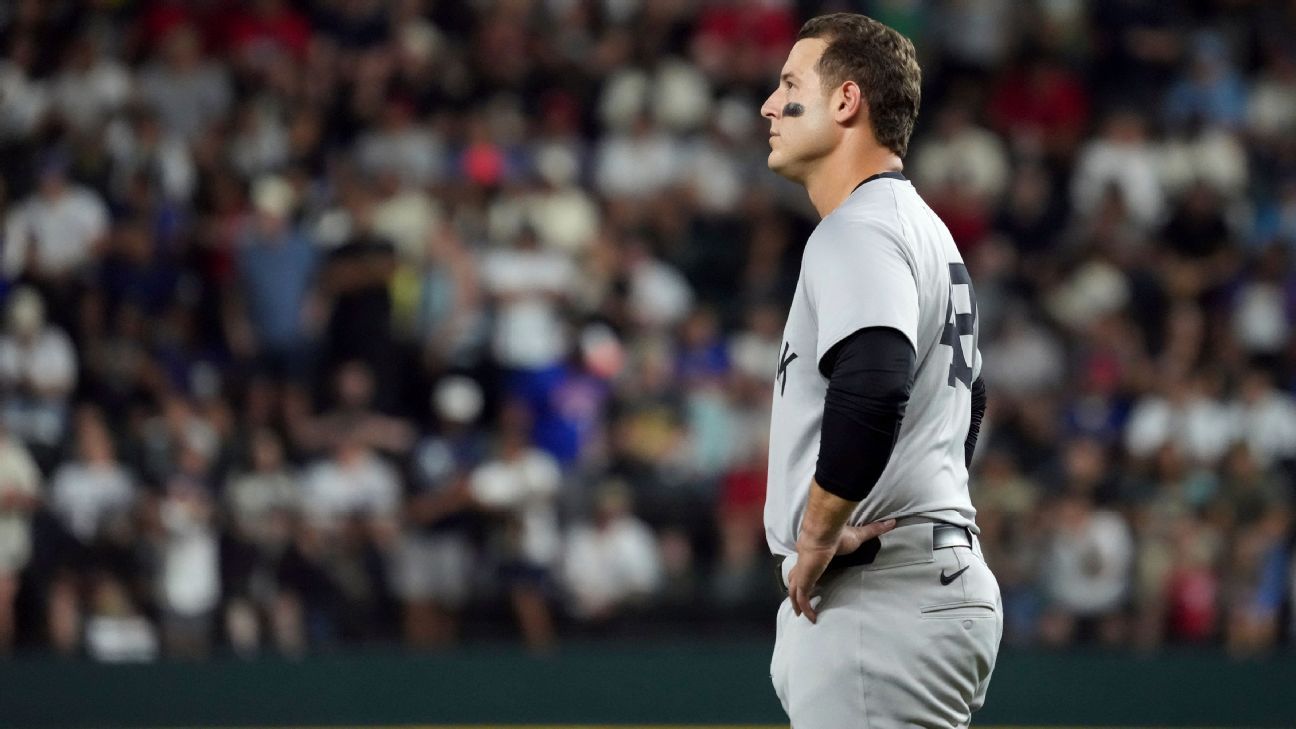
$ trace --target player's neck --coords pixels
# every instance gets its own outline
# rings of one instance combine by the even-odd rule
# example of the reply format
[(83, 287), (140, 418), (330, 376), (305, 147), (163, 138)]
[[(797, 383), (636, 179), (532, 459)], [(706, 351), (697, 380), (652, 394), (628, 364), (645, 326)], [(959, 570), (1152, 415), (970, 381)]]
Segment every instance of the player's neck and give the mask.
[(821, 219), (837, 208), (863, 180), (882, 172), (900, 172), (904, 167), (899, 156), (884, 148), (875, 148), (861, 155), (835, 155), (825, 158), (820, 166), (805, 179), (805, 186), (812, 203)]

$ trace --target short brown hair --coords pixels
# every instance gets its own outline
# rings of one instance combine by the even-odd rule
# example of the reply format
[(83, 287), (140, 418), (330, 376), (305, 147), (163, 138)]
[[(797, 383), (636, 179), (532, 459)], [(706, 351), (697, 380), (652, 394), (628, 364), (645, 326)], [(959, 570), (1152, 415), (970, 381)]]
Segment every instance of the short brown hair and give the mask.
[(878, 142), (902, 157), (906, 154), (918, 113), (921, 94), (921, 73), (913, 44), (899, 32), (872, 18), (855, 13), (834, 13), (811, 18), (802, 27), (796, 40), (815, 38), (828, 42), (817, 67), (825, 90), (832, 89), (849, 80), (859, 85), (867, 103), (872, 129)]

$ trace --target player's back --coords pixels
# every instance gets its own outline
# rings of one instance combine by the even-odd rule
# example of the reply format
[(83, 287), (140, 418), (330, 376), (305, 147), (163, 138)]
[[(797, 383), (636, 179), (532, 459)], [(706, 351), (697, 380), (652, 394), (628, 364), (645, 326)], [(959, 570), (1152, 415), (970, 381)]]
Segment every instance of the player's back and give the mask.
[(975, 512), (969, 499), (963, 446), (970, 420), (971, 384), (980, 371), (975, 300), (968, 272), (946, 226), (925, 203), (908, 180), (893, 172), (862, 183), (839, 207), (822, 220), (807, 243), (801, 273), (784, 334), (785, 341), (774, 393), (766, 522), (771, 549), (777, 553), (794, 553), (796, 533), (813, 474), (827, 380), (815, 366), (794, 367), (789, 357), (812, 355), (816, 365), (837, 342), (862, 328), (884, 326), (900, 330), (914, 346), (917, 361), (913, 385), (897, 440), (885, 471), (850, 521), (859, 524), (895, 516), (923, 515), (973, 528)]

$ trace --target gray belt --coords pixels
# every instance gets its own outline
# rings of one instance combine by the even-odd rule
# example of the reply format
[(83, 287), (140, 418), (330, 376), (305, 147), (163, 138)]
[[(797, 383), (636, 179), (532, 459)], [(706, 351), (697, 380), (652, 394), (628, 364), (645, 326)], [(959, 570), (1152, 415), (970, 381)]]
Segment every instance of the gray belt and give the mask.
[[(920, 516), (902, 518), (897, 520), (897, 527), (926, 523), (933, 524), (933, 549), (942, 549), (962, 546), (973, 548), (973, 538), (970, 530), (964, 527)], [(830, 561), (824, 572), (825, 578), (847, 568), (872, 564), (881, 550), (881, 539), (876, 537), (865, 542), (856, 550), (850, 553), (836, 556)], [(783, 580), (782, 565), (786, 558), (782, 556), (775, 556), (775, 566), (778, 583), (786, 595), (787, 587)]]
[(962, 546), (970, 548), (973, 546), (972, 535), (967, 528), (951, 524), (939, 523), (933, 526), (933, 549), (942, 549)]
[(960, 546), (973, 547), (972, 533), (966, 528), (957, 525), (923, 516), (913, 516), (898, 519), (895, 527), (903, 527), (918, 524), (929, 523), (933, 525), (933, 549), (940, 549)]

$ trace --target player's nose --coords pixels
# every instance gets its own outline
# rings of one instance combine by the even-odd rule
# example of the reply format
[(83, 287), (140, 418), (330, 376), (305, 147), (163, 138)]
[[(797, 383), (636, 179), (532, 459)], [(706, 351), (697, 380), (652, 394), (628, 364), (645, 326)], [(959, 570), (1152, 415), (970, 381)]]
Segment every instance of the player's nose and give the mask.
[(761, 115), (766, 119), (774, 120), (778, 118), (779, 108), (775, 100), (776, 92), (772, 92), (766, 99), (761, 108)]

